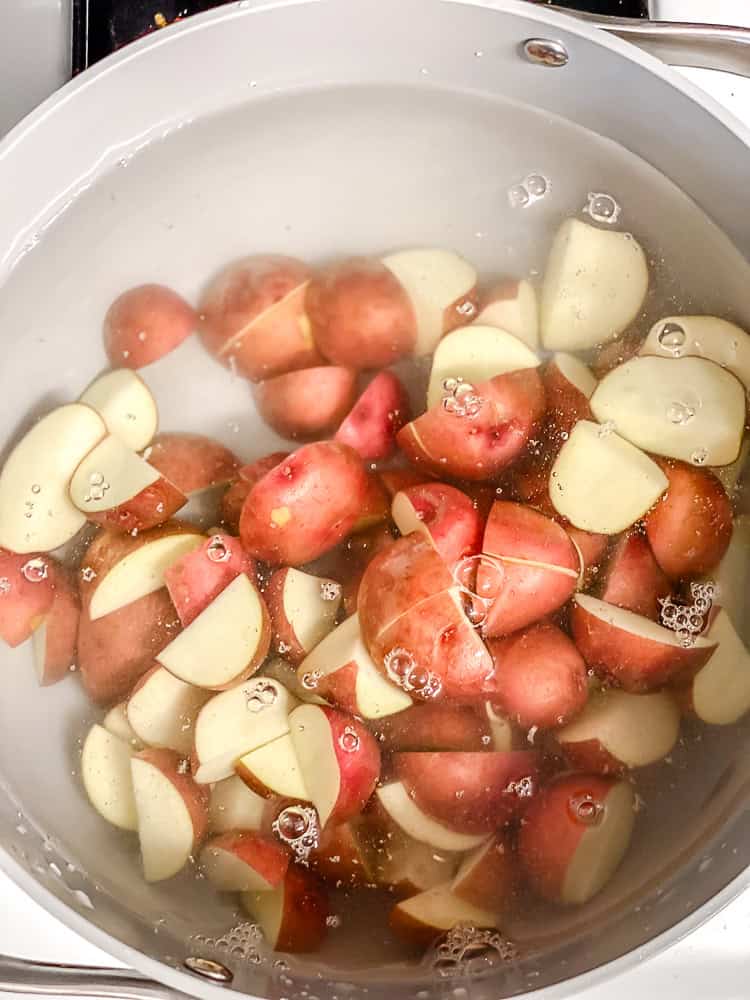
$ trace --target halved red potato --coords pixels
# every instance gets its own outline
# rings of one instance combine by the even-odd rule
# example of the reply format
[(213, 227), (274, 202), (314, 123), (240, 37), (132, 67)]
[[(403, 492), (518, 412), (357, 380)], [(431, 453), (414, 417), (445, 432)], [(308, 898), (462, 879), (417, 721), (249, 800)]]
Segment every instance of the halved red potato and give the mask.
[(156, 401), (144, 381), (133, 371), (126, 367), (108, 371), (97, 377), (80, 396), (79, 402), (88, 405), (98, 412), (105, 424), (108, 432), (120, 438), (126, 446), (136, 451), (144, 449), (154, 437), (158, 424), (158, 413)]
[(221, 500), (221, 520), (233, 534), (238, 534), (241, 511), (248, 494), (254, 485), (268, 472), (290, 456), (288, 452), (275, 452), (261, 458), (247, 465), (240, 467)]
[(326, 700), (317, 694), (313, 679), (306, 679), (304, 685), (296, 668), (279, 656), (266, 660), (257, 676), (267, 677), (276, 680), (281, 684), (300, 702), (312, 704), (327, 704)]
[(132, 288), (121, 294), (110, 306), (105, 316), (103, 326), (104, 347), (111, 364), (117, 367), (137, 369), (153, 363), (176, 348), (197, 329), (198, 319), (195, 312), (184, 299), (171, 289), (157, 284), (147, 284)]
[(645, 694), (634, 694), (618, 689), (611, 688), (592, 691), (586, 705), (577, 717), (556, 733), (557, 741), (573, 767), (586, 773), (622, 774), (633, 768), (645, 766), (664, 758), (673, 748), (679, 736), (680, 714), (675, 700), (669, 693), (662, 691)]
[(528, 881), (536, 893), (546, 899), (565, 904), (582, 904), (595, 896), (615, 872), (628, 848), (635, 819), (633, 787), (628, 783), (593, 775), (565, 776), (543, 790), (525, 813), (519, 835), (518, 854)]
[(157, 655), (158, 661), (177, 677), (189, 684), (213, 690), (222, 690), (244, 680), (256, 671), (267, 655), (271, 637), (270, 619), (264, 602), (254, 583), (243, 573), (235, 577), (177, 637)]
[(108, 822), (121, 829), (133, 831), (138, 830), (138, 818), (136, 810), (131, 773), (131, 758), (135, 750), (130, 744), (99, 725), (93, 725), (89, 731), (84, 742), (81, 758), (81, 777), (88, 799), (96, 811)]
[(72, 539), (86, 523), (85, 515), (75, 506), (69, 495), (69, 485), (76, 468), (85, 457), (106, 435), (106, 425), (98, 413), (89, 406), (78, 403), (58, 407), (34, 424), (11, 451), (0, 473), (0, 546), (13, 552), (24, 554), (54, 550)]
[(81, 607), (78, 589), (71, 572), (59, 565), (50, 561), (49, 570), (54, 586), (53, 600), (49, 610), (33, 633), (32, 642), (35, 664), (40, 685), (47, 686), (62, 680), (75, 667), (77, 638)]
[(679, 462), (659, 461), (660, 466), (668, 481), (668, 490), (659, 502), (646, 514), (645, 523), (647, 536), (657, 562), (663, 571), (673, 580), (709, 572), (719, 564), (726, 552), (732, 537), (732, 510), (730, 501), (721, 483), (711, 472)]
[(545, 408), (544, 392), (540, 376), (535, 369), (526, 369), (497, 376), (476, 386), (474, 392), (462, 396), (450, 410), (441, 402), (404, 427), (397, 435), (398, 446), (414, 464), (439, 476), (447, 475), (470, 480), (484, 480), (493, 478), (522, 454), (543, 416)]
[(679, 635), (649, 619), (583, 594), (576, 594), (571, 615), (572, 635), (579, 650), (590, 667), (610, 677), (626, 690), (637, 692), (650, 690), (660, 686), (682, 671), (697, 670), (706, 663), (716, 647), (716, 643), (703, 636), (698, 636), (692, 644), (684, 646)]
[(750, 337), (743, 329), (732, 323), (714, 316), (695, 315), (665, 317), (653, 325), (640, 350), (640, 354), (666, 358), (695, 357), (707, 358), (732, 372), (746, 387), (750, 389)]
[(744, 431), (746, 414), (745, 387), (733, 374), (712, 361), (696, 357), (670, 358), (639, 356), (615, 368), (602, 379), (591, 398), (591, 409), (598, 421), (613, 423), (620, 435), (638, 447), (655, 454), (701, 465), (718, 466), (730, 464), (737, 458)]
[[(604, 601), (658, 621), (660, 612), (660, 599), (667, 597), (671, 592), (671, 584), (657, 562), (647, 538), (635, 529), (625, 534), (617, 541), (597, 582), (597, 595)], [(661, 506), (664, 500), (653, 509), (655, 510)]]
[(485, 834), (472, 834), (455, 830), (451, 824), (442, 822), (428, 814), (416, 804), (403, 783), (399, 781), (392, 781), (376, 789), (377, 801), (394, 823), (407, 835), (417, 841), (433, 847), (441, 851), (458, 852), (468, 851), (480, 845), (486, 838)]
[(281, 796), (300, 801), (309, 801), (310, 796), (306, 788), (291, 735), (287, 733), (266, 744), (243, 755), (235, 764), (235, 771), (248, 787), (263, 797), (268, 798)]
[(343, 710), (367, 719), (379, 719), (383, 717), (393, 717), (395, 713), (402, 713), (413, 704), (408, 694), (382, 676), (373, 662), (362, 639), (358, 614), (353, 614), (327, 635), (302, 661), (298, 670), (298, 676), (303, 687), (307, 686)]
[(387, 888), (399, 898), (407, 898), (446, 883), (456, 873), (460, 855), (447, 851), (438, 851), (435, 847), (413, 839), (394, 825), (377, 845), (374, 864), (374, 881)]
[(732, 622), (739, 626), (743, 620), (745, 613), (745, 598), (750, 582), (750, 562), (747, 557), (750, 546), (750, 514), (739, 514), (734, 520), (731, 540), (726, 552), (719, 565), (711, 571), (710, 576), (702, 578), (701, 582), (710, 582), (714, 587), (713, 601), (727, 612)]
[(305, 953), (318, 951), (325, 937), (329, 910), (328, 898), (323, 884), (312, 872), (294, 865), (290, 865), (283, 883), (277, 889), (256, 893), (243, 893), (240, 897), (241, 906), (260, 927), (269, 946), (276, 951), (292, 953)]
[(463, 393), (471, 394), (477, 386), (506, 373), (540, 366), (540, 358), (525, 343), (505, 330), (493, 326), (475, 324), (459, 327), (446, 335), (438, 344), (434, 353), (427, 394), (427, 409), (441, 404), (447, 408), (453, 399), (453, 405), (461, 402)]
[(211, 695), (206, 691), (181, 681), (164, 668), (157, 665), (147, 672), (136, 684), (127, 701), (127, 720), (139, 741), (148, 746), (171, 749), (185, 755), (189, 754), (192, 748), (194, 723), (199, 711)]
[(658, 465), (643, 452), (612, 430), (611, 426), (581, 420), (575, 426), (560, 451), (551, 471), (550, 496), (554, 508), (575, 527), (594, 533), (612, 535), (628, 529), (652, 507), (667, 488), (668, 480)]
[(128, 721), (127, 716), (127, 703), (123, 701), (112, 707), (106, 714), (101, 723), (102, 727), (112, 734), (130, 745), (135, 750), (144, 749), (143, 745), (133, 730)]
[(411, 468), (395, 468), (393, 469), (384, 469), (378, 473), (380, 479), (389, 496), (392, 500), (398, 492), (432, 481), (429, 473), (418, 472)]
[(412, 308), (416, 324), (416, 342), (413, 349), (417, 357), (431, 354), (444, 334), (473, 320), (477, 311), (477, 273), (471, 264), (454, 252), (435, 248), (422, 248), (396, 252), (383, 258), (383, 264), (391, 271), (405, 291)]
[(345, 538), (356, 522), (367, 491), (367, 476), (360, 458), (352, 449), (334, 442), (318, 442), (299, 449), (261, 478), (252, 488), (244, 504), (240, 521), (240, 536), (248, 553), (269, 563), (297, 566), (314, 560)]
[(56, 575), (52, 570), (53, 562), (48, 555), (18, 554), (0, 549), (0, 638), (11, 647), (18, 646), (29, 638), (51, 609), (55, 596)]
[(451, 883), (451, 892), (467, 903), (496, 914), (502, 914), (512, 906), (520, 888), (520, 876), (517, 859), (510, 839), (506, 833), (494, 834), (482, 845), (465, 857)]
[(357, 371), (353, 368), (331, 365), (302, 369), (282, 374), (261, 382), (255, 387), (254, 396), (260, 415), (267, 424), (280, 435), (287, 438), (312, 438), (325, 436), (336, 428), (351, 409), (356, 397)]
[(319, 364), (321, 359), (313, 341), (305, 303), (306, 291), (312, 272), (305, 264), (298, 260), (280, 255), (256, 255), (232, 262), (215, 277), (204, 292), (199, 306), (201, 338), (207, 349), (226, 364), (234, 364), (239, 372), (254, 381)]
[(468, 496), (454, 487), (443, 483), (427, 483), (398, 492), (393, 498), (391, 508), (392, 518), (403, 536), (417, 531), (423, 533), (433, 545), (446, 564), (451, 567), (463, 557), (475, 554), (480, 551), (484, 526), (483, 519)]
[(392, 909), (389, 921), (390, 927), (398, 936), (413, 944), (426, 947), (453, 928), (459, 926), (469, 926), (477, 929), (497, 927), (497, 918), (493, 912), (476, 906), (462, 899), (453, 893), (450, 882), (401, 901)]
[(256, 573), (254, 561), (246, 554), (239, 540), (233, 536), (222, 533), (215, 533), (198, 547), (182, 556), (164, 571), (164, 581), (184, 628), (207, 608), (236, 577), (244, 573), (253, 581)]
[(291, 735), (305, 786), (318, 813), (321, 829), (329, 823), (341, 823), (360, 812), (373, 793), (380, 774), (380, 753), (377, 741), (361, 721), (352, 716), (327, 707), (312, 705), (301, 705), (292, 712), (289, 722)]
[(147, 882), (156, 882), (170, 878), (177, 874), (197, 851), (206, 833), (208, 824), (208, 791), (197, 784), (190, 775), (186, 761), (173, 751), (164, 749), (148, 749), (136, 753), (131, 760), (131, 770), (144, 877)]
[(267, 805), (267, 800), (253, 791), (237, 776), (233, 775), (214, 784), (210, 792), (209, 813), (209, 833), (218, 834), (240, 830), (260, 832)]
[(249, 831), (240, 830), (217, 835), (204, 844), (199, 856), (199, 864), (206, 877), (217, 890), (227, 892), (270, 891), (282, 884), (290, 863), (289, 852), (277, 841)]
[(579, 576), (579, 589), (588, 589), (600, 573), (605, 555), (609, 546), (610, 539), (607, 535), (590, 532), (574, 527), (566, 519), (562, 519), (567, 532), (578, 554), (580, 563)]
[(209, 784), (233, 776), (236, 762), (245, 754), (266, 744), (289, 732), (289, 715), (299, 702), (279, 681), (266, 677), (257, 677), (211, 697), (199, 712), (194, 728), (193, 772), (198, 783)]
[(708, 640), (718, 644), (708, 661), (678, 689), (681, 704), (697, 717), (708, 724), (723, 725), (735, 723), (750, 710), (750, 656), (744, 643), (738, 634), (727, 612), (722, 607), (714, 617), (705, 635)]
[(552, 728), (563, 724), (576, 715), (586, 704), (588, 693), (586, 663), (574, 644), (559, 628), (548, 622), (543, 622), (502, 639), (489, 640), (488, 645), (495, 667), (494, 675), (488, 686), (491, 690), (489, 697), (505, 716), (522, 727)]
[(539, 768), (538, 754), (534, 751), (431, 752), (399, 752), (393, 755), (392, 764), (395, 778), (400, 781), (417, 806), (430, 816), (462, 833), (487, 835), (517, 814), (535, 792)]
[(314, 276), (307, 289), (306, 304), (316, 345), (330, 363), (360, 369), (374, 369), (386, 367), (401, 358), (413, 353), (417, 335), (415, 314), (406, 292), (400, 283), (381, 261), (368, 258), (353, 258), (329, 266)]
[(506, 331), (535, 351), (539, 345), (539, 328), (537, 296), (533, 285), (525, 279), (505, 279), (496, 283), (481, 295), (475, 323), (496, 327)]
[(149, 464), (159, 471), (163, 477), (172, 483), (187, 496), (226, 485), (237, 475), (239, 461), (231, 451), (218, 441), (202, 435), (182, 432), (165, 432), (156, 436), (144, 455)]
[(186, 496), (156, 469), (131, 450), (115, 435), (107, 435), (79, 464), (70, 482), (70, 497), (74, 504), (90, 521), (120, 532), (144, 531), (164, 523), (186, 502)]
[(350, 536), (336, 553), (331, 571), (342, 583), (343, 608), (348, 616), (357, 612), (360, 585), (367, 567), (374, 557), (395, 542), (394, 531), (389, 521), (384, 521), (364, 531), (360, 531)]
[(305, 658), (333, 629), (342, 597), (341, 585), (334, 580), (316, 576), (288, 566), (275, 571), (271, 576), (264, 591), (264, 597), (270, 614), (275, 648), (292, 664), (299, 665)]
[(646, 255), (631, 234), (596, 228), (571, 217), (563, 223), (554, 238), (544, 275), (540, 306), (540, 323), (542, 343), (549, 350), (576, 351), (609, 341), (626, 329), (639, 313), (648, 288), (649, 279)]
[(556, 452), (580, 419), (592, 420), (592, 413), (589, 401), (597, 385), (597, 381), (589, 368), (574, 355), (558, 352), (550, 360), (541, 372), (547, 401), (547, 433), (553, 437)]
[(372, 850), (368, 843), (367, 821), (357, 818), (338, 825), (327, 827), (321, 835), (319, 845), (310, 852), (309, 863), (322, 878), (338, 887), (371, 885), (374, 880)]
[(342, 422), (335, 435), (335, 440), (351, 447), (366, 461), (379, 461), (387, 458), (394, 452), (396, 433), (410, 420), (411, 410), (408, 395), (401, 381), (391, 371), (381, 371), (373, 378)]
[(135, 536), (102, 530), (93, 539), (82, 559), (79, 577), (80, 592), (92, 621), (103, 618), (150, 594), (161, 590), (165, 585), (165, 575), (170, 566), (205, 542), (205, 537), (189, 525), (175, 521)]
[(405, 711), (382, 720), (377, 724), (376, 731), (385, 751), (478, 751), (491, 749), (491, 738), (489, 721), (485, 719), (471, 706), (437, 703), (413, 704)]

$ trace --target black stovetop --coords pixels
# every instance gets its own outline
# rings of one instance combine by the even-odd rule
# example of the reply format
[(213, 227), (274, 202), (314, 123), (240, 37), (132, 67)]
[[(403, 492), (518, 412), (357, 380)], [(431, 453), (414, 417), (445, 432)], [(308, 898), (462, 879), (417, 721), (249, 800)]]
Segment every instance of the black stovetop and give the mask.
[[(99, 60), (114, 50), (142, 35), (158, 29), (175, 20), (222, 5), (227, 0), (73, 0), (73, 69), (76, 73)], [(625, 16), (641, 16), (645, 14), (646, 0), (554, 0), (558, 5), (587, 10), (598, 13)]]

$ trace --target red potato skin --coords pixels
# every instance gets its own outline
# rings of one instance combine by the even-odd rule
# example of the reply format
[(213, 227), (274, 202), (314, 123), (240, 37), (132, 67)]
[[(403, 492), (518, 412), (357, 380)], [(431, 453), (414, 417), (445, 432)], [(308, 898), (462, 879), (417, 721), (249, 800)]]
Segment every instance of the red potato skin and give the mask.
[(625, 690), (637, 693), (658, 688), (683, 672), (696, 671), (708, 661), (716, 646), (682, 648), (669, 646), (632, 635), (602, 621), (575, 603), (569, 615), (573, 640), (589, 667), (613, 680)]
[(160, 748), (148, 748), (133, 755), (138, 759), (145, 761), (156, 767), (167, 776), (181, 795), (191, 817), (194, 833), (194, 849), (198, 847), (205, 838), (208, 828), (208, 808), (210, 795), (208, 786), (196, 784), (190, 773), (181, 773), (182, 757), (174, 751)]
[(389, 524), (382, 522), (374, 527), (354, 534), (347, 540), (334, 559), (334, 567), (331, 571), (332, 575), (341, 582), (343, 606), (347, 616), (356, 613), (358, 606), (359, 589), (366, 569), (370, 561), (381, 551), (392, 544), (394, 540)]
[(544, 368), (542, 376), (547, 402), (547, 417), (545, 429), (545, 443), (556, 455), (577, 422), (581, 420), (592, 420), (593, 416), (588, 398), (564, 376), (554, 361), (550, 361)]
[(525, 813), (518, 837), (518, 854), (528, 882), (536, 893), (543, 898), (558, 902), (568, 866), (583, 836), (591, 826), (577, 818), (571, 803), (581, 796), (589, 796), (596, 802), (604, 804), (609, 793), (615, 785), (614, 781), (598, 775), (573, 775), (560, 778), (540, 792)]
[[(341, 775), (339, 796), (326, 825), (343, 823), (360, 813), (374, 792), (381, 770), (381, 756), (377, 740), (365, 725), (355, 717), (331, 708), (321, 706), (321, 710), (326, 716), (329, 722), (334, 749)], [(346, 750), (347, 738), (359, 740), (355, 750)]]
[(551, 728), (565, 723), (581, 710), (586, 703), (588, 692), (586, 664), (574, 644), (560, 629), (549, 623), (543, 623), (503, 639), (489, 640), (488, 645), (495, 667), (490, 698), (494, 707), (523, 728), (538, 727)]
[(656, 459), (669, 481), (668, 490), (645, 516), (646, 533), (656, 560), (666, 575), (672, 580), (709, 573), (721, 561), (730, 543), (733, 529), (731, 503), (721, 483), (714, 474), (679, 461)]
[(283, 595), (286, 578), (290, 571), (289, 567), (283, 567), (272, 573), (263, 591), (263, 598), (266, 604), (270, 616), (274, 647), (283, 652), (284, 659), (296, 667), (303, 661), (310, 651), (303, 648), (299, 642), (296, 634), (284, 611), (284, 602)]
[(376, 375), (361, 395), (336, 432), (335, 440), (352, 447), (365, 461), (380, 461), (390, 457), (396, 446), (396, 434), (411, 418), (409, 398), (401, 381), (391, 371), (382, 371)]
[(326, 921), (330, 911), (328, 897), (324, 886), (320, 879), (309, 871), (292, 864), (288, 869), (284, 883), (284, 914), (276, 942), (270, 942), (277, 951), (293, 953), (308, 953), (318, 951), (323, 942), (326, 932)]
[(559, 567), (566, 570), (578, 572), (579, 566), (577, 555), (568, 535), (560, 525), (533, 508), (509, 501), (495, 501), (489, 515), (484, 533), (482, 551), (495, 557), (531, 561)]
[(478, 553), (481, 548), (484, 529), (483, 518), (467, 495), (454, 487), (441, 483), (429, 483), (405, 489), (400, 495), (413, 507), (420, 522), (425, 526), (438, 553), (450, 568), (463, 558)]
[(99, 512), (90, 512), (86, 514), (88, 520), (112, 531), (128, 533), (146, 531), (159, 526), (171, 518), (187, 501), (186, 496), (169, 481), (162, 477), (125, 502), (113, 508)]
[(582, 558), (583, 585), (584, 589), (590, 587), (600, 572), (602, 561), (609, 546), (609, 536), (588, 532), (567, 524), (566, 529), (569, 536), (578, 546)]
[(357, 372), (351, 368), (335, 366), (325, 366), (302, 369), (280, 375), (256, 385), (254, 395), (259, 412), (264, 421), (281, 436), (293, 439), (306, 439), (326, 435), (335, 429), (351, 408), (356, 398)]
[(520, 875), (518, 861), (510, 839), (506, 833), (495, 835), (491, 846), (483, 857), (469, 873), (462, 878), (455, 881), (451, 889), (454, 895), (478, 907), (497, 913), (503, 913), (511, 908), (520, 891)]
[(57, 683), (66, 677), (75, 661), (81, 605), (78, 589), (70, 573), (58, 564), (50, 561), (49, 568), (54, 587), (54, 592), (52, 604), (46, 616), (46, 642), (45, 657), (39, 678), (41, 686), (47, 686)]
[(274, 888), (284, 881), (290, 862), (289, 852), (280, 842), (248, 831), (231, 831), (212, 838), (206, 845), (206, 850), (221, 849), (237, 856), (251, 867)]
[(199, 307), (201, 338), (208, 351), (226, 363), (234, 362), (238, 371), (252, 381), (258, 381), (296, 370), (319, 365), (322, 359), (314, 344), (305, 305), (306, 291), (312, 272), (305, 264), (298, 260), (280, 255), (257, 255), (233, 262), (216, 276), (204, 293)]
[[(402, 781), (417, 805), (427, 813), (457, 831), (473, 834), (490, 833), (518, 814), (529, 801), (530, 796), (519, 796), (509, 785), (529, 777), (535, 790), (539, 771), (538, 754), (534, 751), (488, 751), (480, 753), (446, 752), (398, 753), (393, 756), (392, 763), (395, 776)], [(464, 792), (458, 798), (455, 792)]]
[(627, 766), (620, 761), (604, 747), (598, 739), (590, 739), (576, 742), (561, 742), (560, 745), (566, 759), (572, 768), (581, 772), (606, 776), (621, 776), (627, 773)]
[(398, 468), (394, 469), (381, 470), (378, 474), (391, 500), (400, 491), (432, 481), (431, 476), (410, 468)]
[[(238, 538), (222, 533), (215, 533), (198, 548), (183, 556), (165, 571), (164, 577), (167, 588), (183, 627), (187, 627), (239, 574), (246, 573), (253, 582), (256, 578), (256, 567), (254, 561), (245, 552)], [(210, 554), (223, 546), (227, 554), (225, 559), (213, 559)]]
[(412, 353), (416, 340), (416, 317), (406, 292), (390, 271), (378, 259), (354, 258), (330, 266), (314, 277), (307, 289), (306, 303), (315, 342), (325, 357), (333, 364), (363, 369), (383, 368)]
[(338, 887), (361, 887), (371, 883), (368, 862), (356, 819), (333, 827), (328, 826), (322, 834), (319, 846), (310, 853), (309, 860), (311, 865), (320, 877)]
[(219, 442), (199, 434), (172, 432), (158, 434), (144, 454), (145, 459), (180, 491), (186, 495), (230, 482), (235, 476), (239, 467), (239, 461), (233, 453)]
[(130, 289), (119, 296), (108, 309), (103, 324), (104, 347), (112, 366), (138, 369), (156, 361), (179, 346), (198, 326), (197, 315), (184, 299), (171, 289), (157, 284), (147, 284)]
[(260, 479), (252, 488), (243, 507), (240, 520), (240, 536), (247, 553), (270, 564), (298, 566), (318, 558), (345, 538), (355, 525), (367, 492), (367, 477), (360, 458), (353, 450), (334, 442), (320, 442), (302, 447)]
[(408, 459), (418, 467), (441, 477), (448, 476), (475, 481), (492, 479), (522, 455), (530, 438), (539, 426), (545, 411), (545, 399), (542, 381), (536, 369), (526, 369), (497, 376), (476, 387), (476, 393), (482, 401), (475, 415), (457, 416), (438, 404), (404, 427), (397, 435), (397, 443)]
[(252, 463), (240, 467), (222, 498), (221, 511), (222, 521), (232, 533), (237, 534), (239, 530), (239, 524), (242, 508), (249, 493), (255, 483), (289, 456), (290, 452), (275, 452)]
[[(319, 680), (315, 692), (322, 698), (333, 703), (336, 707), (348, 713), (355, 714), (359, 713), (359, 706), (357, 702), (356, 691), (357, 676), (359, 668), (355, 661), (351, 660), (341, 665), (337, 670), (326, 675)], [(290, 654), (285, 654), (288, 659)], [(302, 661), (297, 659), (297, 663)]]
[(378, 476), (374, 473), (367, 472), (367, 491), (355, 523), (351, 530), (353, 534), (369, 530), (381, 524), (390, 517), (390, 504), (385, 490)]
[(435, 703), (415, 704), (416, 705), (394, 715), (375, 721), (374, 727), (383, 748), (386, 752), (403, 751), (481, 751), (491, 748), (491, 734), (486, 720), (471, 706)]
[[(0, 637), (9, 646), (16, 647), (28, 639), (50, 609), (54, 600), (55, 582), (50, 569), (51, 561), (49, 556), (36, 554), (17, 554), (0, 548)], [(26, 578), (23, 572), (23, 567), (39, 559), (48, 568), (45, 577), (37, 582)]]
[(623, 536), (615, 545), (605, 569), (600, 579), (597, 596), (607, 602), (657, 621), (660, 613), (660, 599), (669, 596), (672, 588), (669, 580), (656, 562), (647, 538), (635, 530)]

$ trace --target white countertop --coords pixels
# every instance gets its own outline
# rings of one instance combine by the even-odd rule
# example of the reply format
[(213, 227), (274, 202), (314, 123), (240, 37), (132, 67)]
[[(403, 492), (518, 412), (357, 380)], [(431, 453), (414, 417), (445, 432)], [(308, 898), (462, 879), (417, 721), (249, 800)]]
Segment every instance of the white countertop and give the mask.
[[(748, 942), (750, 938), (750, 894), (746, 894), (670, 950), (609, 984), (579, 993), (580, 1000), (631, 1000), (638, 996), (665, 1000), (749, 1000), (750, 980), (748, 973)], [(15, 58), (0, 68), (0, 131), (58, 84), (65, 74), (65, 59), (58, 42), (65, 37), (65, 0), (17, 0), (18, 14), (12, 11), (14, 0), (2, 0), (2, 30), (6, 43), (15, 31), (24, 35), (33, 18), (36, 41), (16, 50)], [(96, 965), (116, 965), (120, 964), (78, 936), (39, 907), (0, 872), (0, 952), (44, 961)], [(740, 0), (653, 0), (654, 14), (665, 17), (750, 25), (750, 2)], [(750, 125), (750, 80), (691, 69), (685, 73)], [(20, 74), (29, 75), (29, 56), (43, 67), (25, 89)], [(0, 35), (0, 50), (7, 51)]]

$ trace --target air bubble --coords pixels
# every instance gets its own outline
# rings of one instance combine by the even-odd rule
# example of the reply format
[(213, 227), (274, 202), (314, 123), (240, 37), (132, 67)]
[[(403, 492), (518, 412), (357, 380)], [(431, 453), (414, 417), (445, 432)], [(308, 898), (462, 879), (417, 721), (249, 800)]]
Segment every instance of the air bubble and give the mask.
[(319, 834), (317, 811), (311, 806), (294, 805), (287, 807), (280, 812), (272, 824), (272, 830), (281, 841), (288, 845), (298, 860), (303, 861), (307, 859), (311, 850), (315, 849), (319, 843)]
[(326, 926), (333, 929), (336, 929), (340, 927), (342, 922), (340, 916), (336, 915), (329, 915), (326, 919)]
[(37, 557), (25, 563), (21, 570), (22, 574), (27, 581), (31, 583), (36, 583), (44, 581), (48, 576), (48, 565), (45, 560), (40, 557)]
[(384, 657), (383, 662), (387, 676), (398, 686), (408, 693), (412, 693), (418, 697), (427, 700), (438, 696), (442, 689), (442, 681), (438, 676), (430, 671), (419, 668), (412, 653), (403, 647), (394, 647)]
[(514, 944), (501, 936), (498, 932), (490, 930), (481, 930), (468, 924), (459, 924), (446, 933), (427, 958), (434, 971), (439, 975), (448, 978), (466, 975), (470, 971), (481, 971), (481, 966), (475, 969), (477, 963), (489, 965), (499, 961), (513, 961), (517, 956), (517, 949)]
[(521, 184), (515, 184), (508, 191), (508, 198), (511, 208), (517, 208), (525, 207), (530, 203), (531, 198), (527, 189)]
[(10, 580), (6, 577), (0, 577), (0, 596), (7, 594), (11, 591), (11, 585)]
[(708, 457), (708, 450), (702, 447), (695, 450), (690, 457), (693, 464), (697, 466), (704, 466)]
[(339, 738), (339, 745), (343, 751), (349, 753), (356, 752), (360, 746), (360, 739), (358, 734), (351, 726), (347, 726)]
[(90, 567), (84, 567), (81, 571), (81, 576), (84, 582), (92, 582), (96, 577), (96, 572)]
[(334, 581), (323, 581), (320, 586), (320, 595), (322, 600), (327, 601), (335, 601), (340, 599), (342, 589), (340, 584)]
[(207, 557), (212, 561), (218, 563), (226, 562), (230, 558), (231, 552), (220, 535), (216, 535), (211, 538), (206, 550)]
[(36, 495), (38, 495), (41, 491), (41, 486), (38, 484), (33, 484), (31, 487), (31, 492)]
[(300, 682), (304, 690), (313, 691), (317, 688), (323, 673), (319, 670), (312, 670), (314, 671), (307, 672), (302, 675)]
[(609, 194), (600, 192), (589, 192), (587, 205), (584, 207), (583, 212), (589, 215), (593, 221), (604, 224), (613, 225), (618, 221), (621, 213), (621, 207), (614, 197)]
[(474, 302), (470, 300), (466, 300), (454, 308), (457, 314), (463, 317), (473, 317), (477, 311), (477, 308)]
[(684, 425), (694, 418), (695, 414), (695, 410), (686, 404), (678, 401), (673, 401), (668, 407), (666, 413), (666, 417), (668, 421), (677, 425)]
[(89, 481), (90, 485), (95, 486), (102, 486), (104, 483), (104, 476), (100, 473), (94, 472), (89, 475)]
[(687, 338), (686, 332), (680, 324), (673, 322), (666, 322), (657, 335), (657, 341), (660, 347), (667, 352), (676, 356), (680, 354), (681, 348), (685, 345)]
[(547, 178), (540, 174), (531, 174), (526, 178), (525, 185), (527, 190), (530, 195), (535, 198), (541, 198), (545, 196), (548, 190), (549, 184)]
[(586, 826), (594, 826), (598, 825), (603, 821), (605, 813), (605, 806), (588, 793), (582, 793), (572, 797), (569, 801), (569, 809), (574, 819)]

